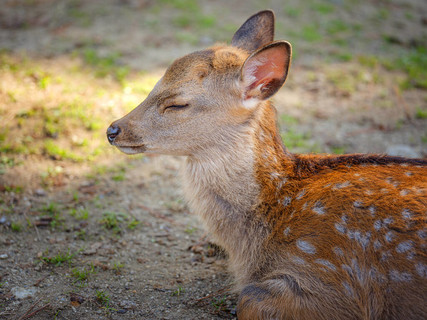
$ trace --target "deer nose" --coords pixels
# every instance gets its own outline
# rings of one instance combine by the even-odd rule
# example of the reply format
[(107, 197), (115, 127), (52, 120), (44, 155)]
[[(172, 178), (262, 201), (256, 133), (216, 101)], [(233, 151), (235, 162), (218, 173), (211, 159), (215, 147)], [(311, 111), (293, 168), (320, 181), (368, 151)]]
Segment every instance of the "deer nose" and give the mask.
[(111, 125), (107, 130), (107, 137), (110, 144), (112, 144), (118, 135), (120, 134), (121, 130), (117, 125)]

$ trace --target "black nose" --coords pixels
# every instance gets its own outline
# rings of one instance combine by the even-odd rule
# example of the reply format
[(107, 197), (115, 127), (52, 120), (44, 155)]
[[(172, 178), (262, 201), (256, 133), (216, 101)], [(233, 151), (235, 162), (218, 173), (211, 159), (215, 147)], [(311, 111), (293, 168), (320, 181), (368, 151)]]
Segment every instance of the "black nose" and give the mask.
[(112, 144), (117, 136), (118, 136), (121, 131), (120, 127), (119, 127), (115, 125), (111, 125), (107, 130), (107, 135), (108, 141)]

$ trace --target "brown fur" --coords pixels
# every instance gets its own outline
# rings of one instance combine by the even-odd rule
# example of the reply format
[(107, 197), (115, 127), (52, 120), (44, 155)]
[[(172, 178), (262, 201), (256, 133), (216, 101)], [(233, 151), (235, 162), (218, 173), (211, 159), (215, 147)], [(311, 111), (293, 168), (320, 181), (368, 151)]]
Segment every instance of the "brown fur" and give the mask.
[(291, 51), (289, 42), (272, 42), (272, 12), (264, 11), (250, 18), (233, 37), (233, 46), (220, 45), (188, 55), (175, 61), (144, 102), (129, 114), (113, 123), (108, 133), (110, 142), (126, 153), (148, 152), (188, 156), (185, 169), (184, 191), (191, 209), (199, 215), (214, 239), (229, 253), (230, 269), (235, 276), (236, 288), (240, 293), (237, 309), (239, 319), (423, 319), (427, 317), (427, 255), (426, 251), (427, 179), (427, 161), (377, 155), (346, 155), (340, 156), (291, 154), (283, 145), (276, 124), (276, 111), (266, 99), (277, 91), (285, 81), (289, 66)]

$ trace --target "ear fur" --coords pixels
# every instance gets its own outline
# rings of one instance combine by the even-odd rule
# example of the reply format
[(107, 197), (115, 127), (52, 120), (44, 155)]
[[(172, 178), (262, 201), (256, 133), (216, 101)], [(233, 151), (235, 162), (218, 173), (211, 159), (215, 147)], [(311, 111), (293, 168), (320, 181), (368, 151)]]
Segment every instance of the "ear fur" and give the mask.
[(259, 101), (268, 99), (280, 89), (286, 80), (291, 61), (292, 49), (290, 43), (286, 41), (275, 41), (263, 47), (250, 55), (244, 63), (241, 69), (241, 81), (243, 88), (243, 103), (246, 107), (250, 108), (258, 103)]
[(275, 19), (274, 12), (270, 10), (265, 10), (257, 13), (253, 15), (237, 30), (232, 39), (231, 45), (243, 49), (250, 53), (267, 44), (274, 40), (274, 23)]

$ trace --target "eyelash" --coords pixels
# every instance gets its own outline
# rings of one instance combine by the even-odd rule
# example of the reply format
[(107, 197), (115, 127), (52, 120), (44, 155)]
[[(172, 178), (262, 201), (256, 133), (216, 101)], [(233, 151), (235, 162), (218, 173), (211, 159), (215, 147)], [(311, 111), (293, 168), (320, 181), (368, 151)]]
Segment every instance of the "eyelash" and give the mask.
[(172, 109), (182, 109), (188, 106), (188, 104), (184, 104), (186, 105), (172, 105), (168, 106), (163, 110)]

